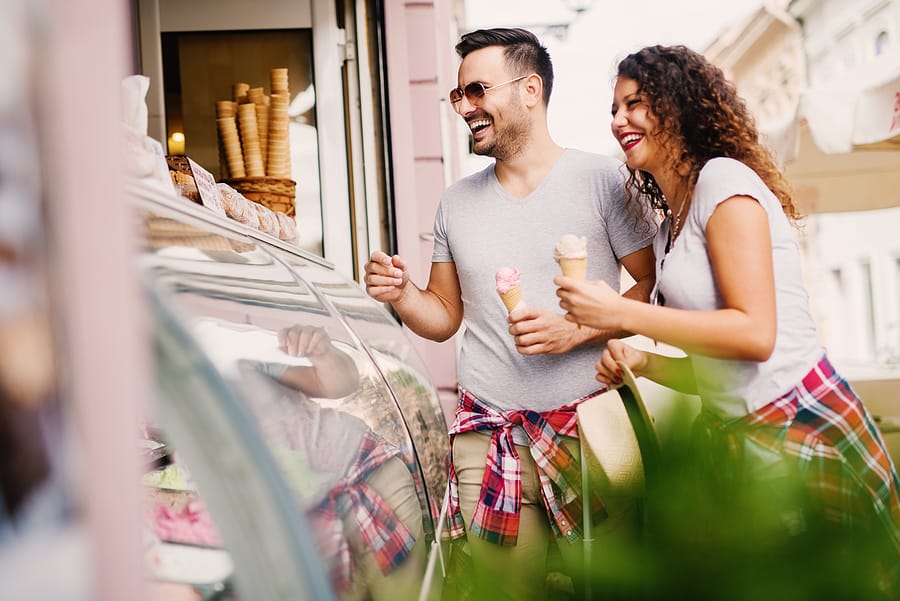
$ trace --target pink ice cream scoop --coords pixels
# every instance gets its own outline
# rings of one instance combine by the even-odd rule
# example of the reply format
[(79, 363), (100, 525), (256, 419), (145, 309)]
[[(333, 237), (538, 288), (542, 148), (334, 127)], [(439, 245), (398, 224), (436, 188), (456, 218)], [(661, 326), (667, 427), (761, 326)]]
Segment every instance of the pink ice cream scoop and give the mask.
[(520, 284), (520, 271), (515, 267), (501, 267), (495, 274), (496, 289), (499, 295), (505, 294), (511, 289)]
[(495, 273), (496, 290), (507, 309), (510, 312), (525, 305), (522, 295), (522, 288), (520, 284), (520, 271), (515, 267), (502, 267)]

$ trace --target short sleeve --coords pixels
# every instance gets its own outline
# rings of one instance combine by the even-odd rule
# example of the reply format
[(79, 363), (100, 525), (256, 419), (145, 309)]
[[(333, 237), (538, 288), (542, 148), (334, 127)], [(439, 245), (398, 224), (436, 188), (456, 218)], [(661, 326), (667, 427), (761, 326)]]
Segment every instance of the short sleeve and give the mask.
[(629, 209), (625, 193), (625, 187), (624, 174), (615, 169), (610, 172), (606, 200), (603, 207), (603, 215), (611, 247), (618, 260), (650, 245), (656, 232), (657, 219), (652, 209), (644, 203), (640, 203), (641, 215), (637, 216), (635, 211)]
[(763, 181), (752, 169), (737, 160), (726, 158), (717, 158), (711, 160), (704, 166), (699, 175), (693, 198), (694, 206), (691, 211), (694, 218), (698, 220), (701, 230), (705, 230), (709, 219), (719, 204), (734, 196), (748, 196), (754, 198), (767, 209), (765, 201), (771, 194)]
[(434, 219), (433, 233), (434, 243), (432, 255), (432, 262), (454, 262), (453, 256), (449, 246), (448, 237), (448, 229), (447, 218), (445, 208), (446, 196), (441, 199)]

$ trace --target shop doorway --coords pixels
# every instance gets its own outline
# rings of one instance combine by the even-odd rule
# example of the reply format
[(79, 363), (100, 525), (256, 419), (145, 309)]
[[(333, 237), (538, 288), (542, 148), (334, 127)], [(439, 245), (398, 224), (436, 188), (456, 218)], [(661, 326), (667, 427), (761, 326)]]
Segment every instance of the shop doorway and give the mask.
[(296, 208), (301, 247), (332, 262), (338, 270), (357, 280), (372, 249), (391, 247), (390, 182), (386, 167), (386, 124), (381, 80), (380, 21), (374, 1), (338, 2), (331, 0), (135, 0), (141, 72), (151, 79), (148, 97), (150, 135), (161, 141), (172, 154), (185, 153), (218, 177), (220, 168), (216, 140), (215, 101), (231, 99), (233, 83), (241, 82), (266, 88), (270, 69), (285, 67), (289, 69), (290, 103), (291, 175), (297, 183)]

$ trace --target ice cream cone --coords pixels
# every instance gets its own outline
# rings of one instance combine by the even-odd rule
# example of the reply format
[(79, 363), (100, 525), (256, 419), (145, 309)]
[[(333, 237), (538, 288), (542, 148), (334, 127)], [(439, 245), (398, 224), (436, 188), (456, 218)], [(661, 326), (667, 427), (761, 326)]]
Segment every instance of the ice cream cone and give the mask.
[(587, 258), (560, 258), (559, 263), (564, 276), (582, 280), (586, 280), (587, 262)]
[[(569, 277), (583, 281), (586, 280), (587, 264), (587, 251), (586, 247), (587, 243), (586, 237), (581, 237), (571, 234), (564, 234), (557, 242), (554, 247), (554, 258), (559, 264), (563, 275)], [(580, 322), (576, 327), (581, 328)]]
[(519, 306), (523, 302), (522, 298), (523, 294), (521, 285), (516, 285), (508, 290), (507, 292), (499, 294), (508, 312), (511, 312)]

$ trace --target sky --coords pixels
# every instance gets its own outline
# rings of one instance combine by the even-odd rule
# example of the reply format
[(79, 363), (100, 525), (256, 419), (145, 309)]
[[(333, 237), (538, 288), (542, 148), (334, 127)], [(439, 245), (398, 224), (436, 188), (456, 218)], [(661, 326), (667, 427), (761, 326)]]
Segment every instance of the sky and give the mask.
[(610, 154), (618, 151), (609, 131), (612, 78), (617, 61), (632, 51), (649, 44), (683, 44), (702, 52), (716, 37), (763, 6), (763, 0), (594, 0), (593, 5), (570, 25), (566, 39), (557, 39), (545, 25), (568, 21), (574, 13), (567, 9), (565, 0), (466, 0), (466, 30), (497, 26), (523, 27), (536, 33), (549, 50), (554, 66), (555, 78), (549, 113), (550, 130), (555, 140), (563, 146)]

